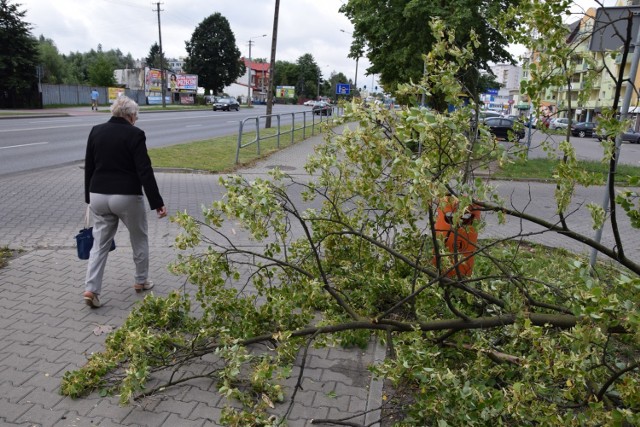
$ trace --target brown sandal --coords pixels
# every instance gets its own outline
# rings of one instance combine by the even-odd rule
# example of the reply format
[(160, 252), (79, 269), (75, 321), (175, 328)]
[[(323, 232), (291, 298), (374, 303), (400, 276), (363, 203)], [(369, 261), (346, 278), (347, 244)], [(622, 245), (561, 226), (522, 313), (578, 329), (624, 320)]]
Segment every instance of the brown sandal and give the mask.
[(86, 304), (92, 308), (98, 308), (102, 305), (98, 297), (98, 295), (93, 293), (89, 291), (85, 291), (83, 295)]
[(145, 283), (139, 284), (135, 284), (134, 287), (136, 293), (140, 293), (144, 291), (152, 289), (154, 287), (154, 283), (151, 281), (145, 281)]

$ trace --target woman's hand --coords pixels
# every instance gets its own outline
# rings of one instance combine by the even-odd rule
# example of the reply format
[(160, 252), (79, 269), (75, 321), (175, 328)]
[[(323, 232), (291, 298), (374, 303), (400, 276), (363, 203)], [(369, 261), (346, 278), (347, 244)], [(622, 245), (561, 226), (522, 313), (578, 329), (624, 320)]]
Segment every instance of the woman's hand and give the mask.
[(166, 216), (167, 214), (167, 208), (164, 206), (161, 207), (156, 209), (156, 210), (158, 217), (158, 218), (162, 218)]

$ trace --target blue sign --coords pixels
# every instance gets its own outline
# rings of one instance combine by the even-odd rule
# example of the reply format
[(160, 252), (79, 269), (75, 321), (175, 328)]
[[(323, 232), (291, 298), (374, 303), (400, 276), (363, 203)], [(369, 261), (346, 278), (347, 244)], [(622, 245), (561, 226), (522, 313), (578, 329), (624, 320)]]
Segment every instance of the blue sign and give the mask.
[(350, 93), (350, 85), (348, 84), (344, 84), (340, 83), (336, 85), (336, 94), (341, 95), (349, 95)]
[(497, 89), (487, 89), (486, 93), (492, 95), (498, 95), (498, 91), (500, 90)]

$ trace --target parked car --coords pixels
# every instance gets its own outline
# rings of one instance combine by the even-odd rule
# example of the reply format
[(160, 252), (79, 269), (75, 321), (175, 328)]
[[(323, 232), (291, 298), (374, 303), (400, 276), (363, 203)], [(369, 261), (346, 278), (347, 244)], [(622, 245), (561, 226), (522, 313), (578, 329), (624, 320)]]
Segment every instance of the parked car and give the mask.
[(218, 98), (213, 104), (213, 111), (221, 110), (224, 111), (229, 111), (233, 109), (236, 111), (239, 111), (239, 103), (235, 98), (225, 97), (223, 98)]
[(574, 136), (583, 137), (590, 136), (594, 136), (596, 127), (596, 123), (592, 122), (579, 122), (571, 125), (571, 134)]
[(304, 101), (303, 105), (308, 106), (314, 106), (316, 105), (318, 101), (314, 100), (309, 100), (305, 102)]
[(317, 104), (313, 106), (312, 110), (313, 114), (318, 115), (323, 115), (328, 116), (332, 115), (332, 105), (321, 101), (316, 103)]
[(524, 138), (525, 132), (522, 125), (511, 119), (500, 117), (491, 117), (484, 120), (484, 124), (489, 127), (490, 132), (497, 138), (513, 141), (518, 141)]
[(549, 129), (567, 129), (569, 124), (569, 119), (567, 118), (552, 118), (549, 124)]
[(538, 120), (537, 117), (533, 117), (529, 118), (528, 116), (526, 117), (524, 117), (523, 122), (524, 126), (527, 127), (536, 128)]
[[(640, 143), (640, 132), (638, 132), (632, 129), (630, 129), (622, 133), (622, 141), (625, 142), (633, 143), (637, 144)], [(601, 140), (605, 139), (605, 137), (599, 133), (595, 133), (596, 138), (601, 141)]]
[(502, 114), (495, 111), (488, 110), (484, 110), (479, 112), (479, 120), (482, 121), (488, 118), (493, 117), (502, 117)]

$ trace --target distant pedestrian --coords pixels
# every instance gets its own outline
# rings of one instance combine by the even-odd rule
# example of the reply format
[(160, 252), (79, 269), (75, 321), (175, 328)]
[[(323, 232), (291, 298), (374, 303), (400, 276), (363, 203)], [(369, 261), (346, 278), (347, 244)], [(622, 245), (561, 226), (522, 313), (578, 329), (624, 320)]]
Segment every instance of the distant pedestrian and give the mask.
[(153, 288), (154, 284), (148, 280), (149, 266), (149, 254), (147, 217), (143, 194), (143, 189), (151, 209), (156, 211), (159, 219), (167, 216), (167, 211), (157, 185), (150, 159), (147, 152), (145, 132), (134, 126), (138, 116), (139, 107), (133, 100), (125, 96), (117, 97), (111, 107), (112, 116), (108, 122), (93, 127), (88, 138), (85, 160), (85, 202), (89, 204), (93, 219), (94, 244), (91, 250), (86, 273), (84, 299), (87, 305), (93, 308), (101, 307), (100, 299), (103, 275), (110, 247), (120, 220), (124, 223), (129, 232), (135, 267), (134, 288), (137, 293)]
[(94, 88), (93, 88), (91, 93), (92, 111), (95, 109), (97, 112), (98, 110), (98, 104), (99, 92)]

